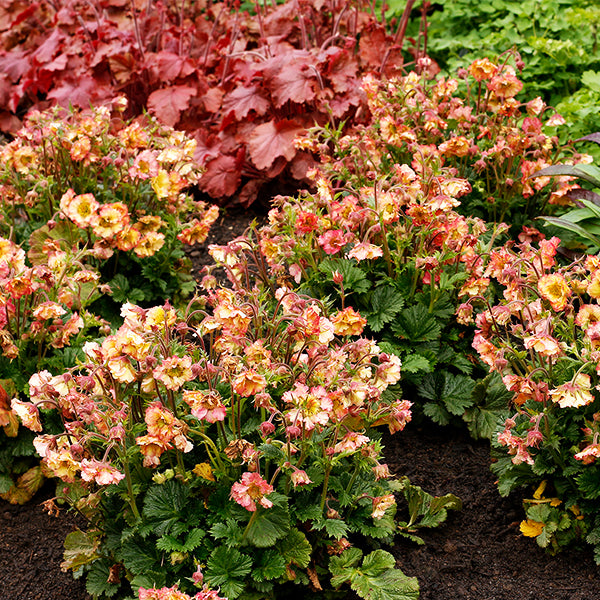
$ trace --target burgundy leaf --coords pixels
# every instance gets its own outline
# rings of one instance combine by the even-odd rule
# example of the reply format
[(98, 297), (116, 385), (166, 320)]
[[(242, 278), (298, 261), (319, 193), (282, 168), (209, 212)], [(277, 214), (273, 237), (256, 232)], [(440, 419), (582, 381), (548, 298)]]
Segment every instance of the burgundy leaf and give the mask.
[(259, 169), (268, 169), (273, 163), (277, 157), (282, 156), (290, 162), (296, 153), (296, 149), (294, 145), (294, 141), (297, 136), (306, 130), (294, 121), (288, 120), (284, 120), (277, 122), (273, 120), (256, 127), (253, 132), (248, 143), (248, 148), (250, 156), (255, 166)]
[(331, 81), (334, 91), (341, 93), (353, 89), (357, 84), (358, 64), (354, 56), (347, 49), (336, 47), (329, 47), (326, 52), (327, 63), (325, 73), (324, 73), (328, 80)]
[(265, 75), (270, 78), (269, 86), (276, 107), (280, 107), (288, 101), (303, 104), (314, 99), (316, 92), (316, 62), (313, 56), (305, 51), (293, 51), (281, 55), (269, 63), (265, 70)]
[(385, 27), (378, 23), (370, 22), (361, 33), (359, 44), (359, 54), (361, 61), (370, 67), (375, 68), (379, 68), (382, 64), (384, 56), (385, 50), (387, 48)]
[(54, 29), (44, 42), (38, 47), (36, 51), (31, 54), (37, 64), (43, 65), (53, 60), (63, 45), (63, 41), (65, 38), (64, 34), (58, 29)]
[(60, 85), (55, 88), (48, 93), (47, 98), (56, 101), (57, 104), (64, 106), (71, 105), (82, 108), (86, 108), (97, 99), (106, 97), (111, 94), (111, 90), (105, 86), (99, 86), (98, 81), (90, 75), (80, 75), (75, 81), (62, 81)]
[(253, 85), (248, 87), (244, 86), (240, 86), (227, 95), (223, 103), (223, 109), (226, 114), (233, 111), (237, 119), (240, 120), (246, 117), (250, 111), (254, 111), (257, 115), (261, 115), (265, 114), (271, 104), (260, 92), (261, 88), (257, 85)]
[(204, 106), (205, 111), (209, 113), (216, 113), (221, 106), (222, 100), (224, 93), (222, 89), (217, 87), (214, 87), (207, 90), (201, 97), (202, 102)]
[(25, 51), (12, 50), (11, 51), (0, 57), (0, 71), (8, 76), (14, 84), (30, 69), (30, 58)]
[(157, 70), (159, 78), (164, 82), (171, 82), (180, 76), (184, 78), (195, 70), (189, 59), (184, 58), (175, 53), (166, 51), (162, 51), (155, 55), (146, 55), (147, 62), (151, 59), (156, 61)]
[(236, 192), (241, 180), (241, 171), (239, 163), (234, 156), (222, 155), (208, 162), (206, 170), (199, 182), (200, 188), (214, 198), (218, 198), (231, 196)]
[(147, 105), (149, 111), (165, 124), (169, 126), (174, 127), (179, 120), (182, 111), (189, 107), (190, 99), (197, 94), (196, 88), (185, 86), (174, 86), (154, 91), (148, 98)]

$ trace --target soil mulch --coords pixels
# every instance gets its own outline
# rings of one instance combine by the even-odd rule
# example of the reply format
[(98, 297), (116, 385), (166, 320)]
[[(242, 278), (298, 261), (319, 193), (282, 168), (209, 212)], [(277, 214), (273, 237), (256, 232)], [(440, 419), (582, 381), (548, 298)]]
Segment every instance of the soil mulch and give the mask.
[[(422, 600), (600, 600), (600, 568), (594, 564), (591, 551), (571, 551), (552, 557), (536, 546), (535, 542), (520, 535), (519, 524), (523, 516), (519, 497), (500, 498), (490, 469), (489, 446), (484, 442), (473, 441), (465, 431), (438, 428), (428, 424), (417, 426), (411, 423), (405, 431), (385, 438), (386, 458), (391, 469), (398, 476), (407, 475), (414, 484), (435, 495), (452, 493), (463, 499), (462, 511), (450, 511), (448, 519), (440, 528), (420, 531), (425, 543), (422, 547), (401, 539), (393, 549), (399, 565), (407, 575), (419, 577)], [(64, 510), (56, 517), (47, 514), (40, 503), (52, 496), (53, 488), (50, 483), (28, 504), (22, 507), (0, 503), (0, 600), (89, 600), (83, 582), (73, 580), (70, 573), (61, 573), (62, 547), (65, 536), (80, 523), (76, 516)], [(252, 216), (245, 212), (232, 212), (215, 224), (208, 241), (190, 252), (196, 274), (210, 260), (206, 256), (206, 246), (211, 243), (223, 244), (242, 233)], [(306, 599), (312, 596), (307, 590)]]

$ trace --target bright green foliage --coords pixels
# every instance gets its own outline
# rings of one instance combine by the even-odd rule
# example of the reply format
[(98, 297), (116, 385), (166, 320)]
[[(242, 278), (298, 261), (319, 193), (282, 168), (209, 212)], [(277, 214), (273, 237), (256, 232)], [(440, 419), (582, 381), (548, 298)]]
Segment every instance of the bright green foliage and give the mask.
[[(485, 54), (490, 58), (516, 47), (526, 67), (521, 74), (530, 97), (541, 96), (564, 116), (569, 126), (568, 133), (573, 139), (600, 129), (600, 119), (595, 109), (600, 99), (600, 87), (598, 80), (600, 69), (600, 51), (598, 41), (600, 22), (600, 8), (595, 0), (438, 0), (428, 16), (428, 52), (444, 71), (454, 76), (464, 63)], [(405, 3), (392, 1), (391, 12), (400, 13)], [(414, 34), (419, 24), (417, 18), (408, 30)]]
[(338, 557), (332, 557), (330, 567), (332, 575), (332, 586), (337, 587), (348, 581), (352, 589), (363, 598), (367, 600), (415, 600), (419, 597), (417, 578), (406, 577), (400, 570), (395, 569), (395, 558), (390, 554), (382, 550), (376, 550), (367, 555), (360, 564), (363, 552), (355, 547), (344, 552)]

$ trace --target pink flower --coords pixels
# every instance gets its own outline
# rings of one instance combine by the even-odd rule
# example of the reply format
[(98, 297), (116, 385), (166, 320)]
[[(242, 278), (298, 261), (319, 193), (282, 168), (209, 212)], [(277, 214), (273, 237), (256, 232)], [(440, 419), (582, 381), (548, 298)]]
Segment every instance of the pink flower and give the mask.
[(372, 259), (383, 256), (383, 250), (379, 246), (365, 242), (360, 242), (362, 243), (357, 244), (348, 252), (347, 257), (356, 259), (359, 262), (366, 259)]
[(342, 231), (338, 229), (339, 230), (329, 230), (320, 236), (318, 238), (318, 243), (326, 253), (332, 255), (337, 253), (347, 244), (346, 237)]
[(246, 397), (262, 392), (265, 388), (267, 384), (266, 380), (263, 376), (252, 369), (247, 370), (242, 372), (235, 377), (233, 383), (233, 387), (235, 392), (240, 395)]
[(290, 476), (292, 482), (295, 488), (299, 485), (306, 485), (312, 483), (312, 481), (304, 470), (296, 469)]
[(368, 443), (371, 439), (366, 436), (355, 432), (348, 432), (343, 438), (343, 439), (334, 446), (334, 453), (349, 452), (353, 452), (362, 446)]
[(108, 463), (103, 462), (93, 459), (89, 460), (84, 458), (81, 462), (81, 476), (84, 481), (90, 481), (94, 480), (98, 485), (105, 485), (116, 484), (126, 476)]
[(192, 415), (201, 420), (205, 420), (211, 423), (224, 420), (226, 415), (226, 406), (222, 403), (220, 393), (215, 390), (185, 390), (183, 393), (183, 401), (190, 406)]
[(265, 497), (273, 491), (273, 487), (269, 484), (257, 473), (243, 472), (241, 482), (237, 482), (232, 485), (231, 494), (231, 498), (249, 511), (253, 512), (257, 510), (256, 501), (265, 508), (271, 508), (274, 504)]
[(11, 400), (11, 407), (21, 420), (24, 426), (33, 431), (38, 432), (42, 432), (42, 426), (39, 417), (39, 409), (33, 404), (20, 401), (16, 398)]
[(314, 387), (309, 389), (306, 385), (296, 382), (293, 389), (285, 392), (282, 397), (283, 401), (293, 405), (293, 408), (287, 412), (286, 419), (290, 424), (298, 426), (303, 423), (305, 429), (309, 431), (315, 428), (316, 425), (325, 425), (329, 420), (331, 412), (333, 408), (333, 404), (326, 391), (322, 386)]
[(173, 356), (163, 360), (162, 364), (153, 370), (153, 377), (164, 384), (166, 388), (173, 390), (177, 390), (185, 383), (195, 378), (191, 368), (192, 360), (190, 356), (179, 357)]

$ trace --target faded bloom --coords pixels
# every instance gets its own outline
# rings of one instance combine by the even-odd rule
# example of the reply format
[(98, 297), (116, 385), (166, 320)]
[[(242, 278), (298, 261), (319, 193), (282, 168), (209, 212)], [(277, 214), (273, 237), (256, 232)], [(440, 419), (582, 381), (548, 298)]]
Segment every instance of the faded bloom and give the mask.
[(575, 377), (574, 381), (563, 384), (554, 389), (549, 391), (550, 397), (554, 403), (558, 403), (561, 408), (577, 408), (588, 405), (594, 401), (594, 398), (590, 391), (591, 387), (591, 383), (589, 375), (580, 373)]
[(360, 242), (362, 243), (357, 244), (348, 252), (347, 257), (356, 259), (359, 262), (366, 259), (372, 259), (377, 258), (383, 256), (383, 252), (382, 248), (376, 245), (365, 242)]
[(380, 519), (384, 516), (386, 511), (392, 506), (396, 504), (393, 494), (389, 494), (374, 498), (373, 499), (372, 517), (375, 519)]
[(99, 485), (105, 485), (116, 484), (125, 477), (125, 475), (108, 463), (99, 461), (95, 459), (89, 460), (85, 458), (81, 462), (81, 476), (84, 481), (94, 481)]
[(214, 390), (185, 390), (183, 393), (183, 401), (190, 407), (192, 415), (201, 420), (205, 420), (211, 423), (224, 420), (226, 415), (226, 408), (218, 391)]

